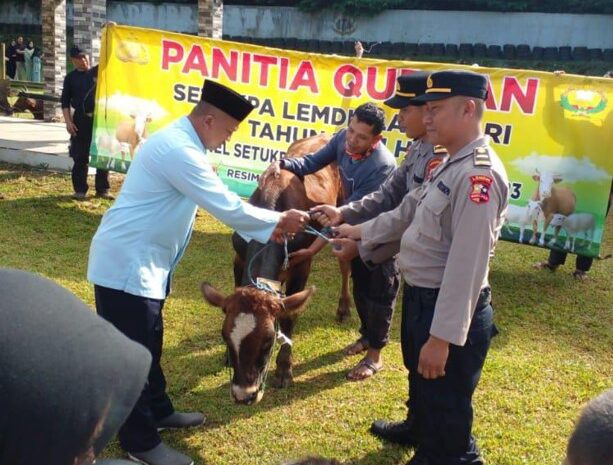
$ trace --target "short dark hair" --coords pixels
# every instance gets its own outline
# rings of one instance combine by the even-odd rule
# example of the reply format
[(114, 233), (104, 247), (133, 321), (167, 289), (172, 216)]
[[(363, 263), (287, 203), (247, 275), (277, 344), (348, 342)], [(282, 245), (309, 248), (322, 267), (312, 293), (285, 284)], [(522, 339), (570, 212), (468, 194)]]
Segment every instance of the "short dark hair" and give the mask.
[(613, 465), (613, 430), (613, 389), (610, 389), (589, 402), (582, 412), (567, 446), (567, 464), (572, 465)]
[(369, 102), (361, 105), (356, 108), (354, 114), (358, 121), (372, 126), (374, 136), (379, 135), (382, 131), (385, 125), (385, 115), (383, 110), (372, 103)]

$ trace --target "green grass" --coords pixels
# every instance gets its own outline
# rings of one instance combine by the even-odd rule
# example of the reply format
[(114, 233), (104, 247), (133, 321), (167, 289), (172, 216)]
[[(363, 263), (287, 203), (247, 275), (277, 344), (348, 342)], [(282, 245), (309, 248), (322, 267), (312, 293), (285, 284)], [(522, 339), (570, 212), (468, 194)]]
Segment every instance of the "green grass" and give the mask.
[[(285, 390), (268, 389), (260, 405), (248, 407), (234, 405), (229, 396), (229, 374), (222, 365), (224, 349), (220, 335), (222, 312), (203, 303), (197, 286), (205, 278), (227, 293), (232, 290), (230, 230), (205, 213), (199, 214), (192, 242), (176, 272), (172, 294), (165, 308), (166, 339), (163, 363), (169, 383), (169, 390), (177, 408), (201, 410), (208, 416), (206, 427), (185, 432), (161, 433), (164, 440), (193, 457), (198, 465), (280, 464), (283, 460), (315, 453), (358, 465), (403, 465), (411, 456), (412, 451), (378, 441), (366, 431), (372, 420), (380, 418), (401, 419), (405, 413), (406, 373), (402, 365), (398, 335), (399, 311), (395, 314), (392, 342), (384, 352), (386, 368), (372, 379), (362, 383), (349, 383), (343, 375), (358, 360), (341, 358), (338, 351), (356, 337), (357, 319), (355, 312), (347, 325), (334, 323), (338, 286), (337, 265), (326, 249), (316, 259), (310, 282), (318, 287), (316, 295), (298, 323), (294, 338), (295, 386)], [(545, 250), (501, 242), (492, 265), (491, 278), (500, 334), (494, 341), (474, 403), (476, 413), (474, 430), (488, 462), (497, 465), (556, 465), (561, 462), (568, 436), (583, 404), (613, 384), (613, 295), (610, 278), (613, 267), (611, 260), (596, 262), (587, 282), (575, 282), (570, 275), (573, 259), (555, 274), (532, 269), (531, 264), (546, 257)], [(0, 163), (0, 190), (6, 198), (0, 201), (0, 265), (35, 271), (60, 283), (93, 306), (92, 286), (85, 279), (89, 242), (110, 202), (97, 199), (80, 203), (70, 200), (70, 176)], [(108, 457), (122, 454), (113, 442), (103, 454)], [(613, 242), (608, 234), (603, 245), (603, 254), (611, 251)], [(121, 176), (112, 176), (113, 191), (119, 190)]]

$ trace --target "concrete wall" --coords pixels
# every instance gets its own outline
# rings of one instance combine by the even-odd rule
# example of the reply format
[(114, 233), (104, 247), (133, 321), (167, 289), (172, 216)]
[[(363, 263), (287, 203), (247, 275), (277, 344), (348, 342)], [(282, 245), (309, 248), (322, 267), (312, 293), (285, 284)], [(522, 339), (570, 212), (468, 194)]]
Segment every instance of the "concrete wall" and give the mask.
[[(319, 14), (306, 14), (293, 7), (264, 7), (224, 6), (223, 35), (260, 38), (293, 37), (298, 39), (347, 40), (359, 39), (366, 42), (447, 43), (483, 43), (488, 45), (521, 44), (544, 47), (583, 46), (590, 48), (613, 48), (613, 15), (588, 15), (521, 13), (506, 13), (396, 10), (384, 12), (378, 16), (354, 19), (344, 17), (327, 12)], [(197, 33), (197, 5), (155, 4), (136, 2), (128, 4), (108, 1), (107, 17), (119, 23), (180, 32)], [(20, 24), (40, 24), (40, 13), (14, 1), (0, 3), (0, 22)], [(69, 8), (67, 24), (72, 25), (72, 12)]]

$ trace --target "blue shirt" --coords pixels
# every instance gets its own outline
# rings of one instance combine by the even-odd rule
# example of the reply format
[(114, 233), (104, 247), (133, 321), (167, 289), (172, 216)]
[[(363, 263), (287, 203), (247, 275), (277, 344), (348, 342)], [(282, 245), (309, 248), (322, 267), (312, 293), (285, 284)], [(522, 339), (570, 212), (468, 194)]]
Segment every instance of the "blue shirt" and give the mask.
[(346, 128), (335, 135), (328, 144), (313, 154), (298, 158), (283, 158), (283, 168), (292, 172), (299, 176), (304, 176), (315, 172), (334, 162), (337, 163), (342, 183), (345, 203), (359, 200), (364, 196), (378, 189), (381, 185), (396, 168), (395, 158), (382, 142), (378, 143), (368, 157), (356, 161), (346, 154)]
[(281, 213), (255, 207), (243, 201), (226, 187), (212, 169), (207, 158), (206, 151), (188, 118), (182, 117), (156, 133), (143, 145), (132, 163), (116, 202), (104, 215), (90, 247), (88, 270), (88, 280), (98, 285), (153, 299), (165, 299), (169, 287), (172, 271), (179, 261), (190, 239), (198, 205), (238, 232), (247, 240), (254, 239), (264, 243), (268, 241)]

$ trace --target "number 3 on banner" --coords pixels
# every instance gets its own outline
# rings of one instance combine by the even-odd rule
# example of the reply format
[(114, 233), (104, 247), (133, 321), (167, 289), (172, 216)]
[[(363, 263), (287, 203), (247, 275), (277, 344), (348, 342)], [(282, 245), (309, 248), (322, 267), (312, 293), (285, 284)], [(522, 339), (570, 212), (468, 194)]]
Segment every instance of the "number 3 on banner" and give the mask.
[(509, 186), (511, 191), (510, 198), (515, 200), (520, 198), (521, 197), (521, 193), (522, 183), (514, 182), (509, 184), (511, 185)]

